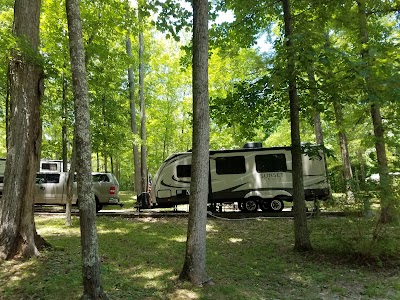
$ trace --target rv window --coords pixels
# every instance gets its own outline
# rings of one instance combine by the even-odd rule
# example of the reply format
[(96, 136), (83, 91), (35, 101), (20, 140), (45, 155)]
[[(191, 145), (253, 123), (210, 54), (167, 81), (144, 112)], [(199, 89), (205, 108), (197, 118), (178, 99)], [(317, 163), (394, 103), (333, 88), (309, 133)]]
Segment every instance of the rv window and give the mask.
[(261, 173), (268, 172), (283, 172), (287, 171), (286, 159), (285, 154), (269, 154), (267, 155), (257, 155), (255, 156), (256, 168), (257, 172)]
[(39, 184), (46, 183), (59, 183), (60, 181), (60, 174), (37, 174), (36, 179), (36, 183), (41, 183)]
[(42, 163), (41, 167), (43, 171), (44, 170), (57, 171), (57, 164), (55, 163)]
[(229, 174), (242, 174), (246, 173), (245, 159), (244, 156), (234, 156), (230, 157), (217, 157), (216, 160), (216, 172), (218, 175)]
[(178, 178), (185, 177), (191, 177), (191, 165), (178, 165), (177, 168), (177, 176)]

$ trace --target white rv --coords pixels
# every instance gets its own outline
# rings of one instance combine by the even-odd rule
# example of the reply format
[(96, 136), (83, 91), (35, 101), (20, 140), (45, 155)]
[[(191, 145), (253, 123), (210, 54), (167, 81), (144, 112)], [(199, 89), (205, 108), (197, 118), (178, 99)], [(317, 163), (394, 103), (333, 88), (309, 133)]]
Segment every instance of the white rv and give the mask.
[[(245, 145), (243, 149), (210, 151), (209, 196), (209, 202), (213, 204), (220, 203), (237, 203), (240, 210), (252, 212), (260, 209), (264, 211), (281, 211), (285, 206), (291, 206), (293, 190), (292, 177), (292, 156), (290, 147), (283, 147), (265, 148), (259, 147), (253, 148), (254, 144), (250, 143)], [(171, 154), (163, 163), (153, 179), (150, 199), (152, 207), (172, 207), (176, 205), (188, 203), (190, 190), (192, 152)], [(310, 157), (305, 154), (302, 155), (304, 188), (306, 200), (325, 199), (330, 195), (326, 172), (326, 165), (323, 153), (314, 157)], [(147, 206), (139, 203), (142, 208)]]

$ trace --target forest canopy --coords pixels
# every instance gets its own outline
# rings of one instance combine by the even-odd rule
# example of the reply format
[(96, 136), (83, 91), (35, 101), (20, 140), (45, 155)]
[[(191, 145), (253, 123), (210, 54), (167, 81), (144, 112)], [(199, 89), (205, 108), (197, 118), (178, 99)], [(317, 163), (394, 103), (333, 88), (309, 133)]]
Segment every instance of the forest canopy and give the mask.
[[(154, 174), (161, 163), (170, 153), (190, 150), (192, 139), (192, 106), (190, 45), (191, 41), (190, 28), (192, 17), (189, 3), (182, 1), (150, 1), (138, 9), (137, 3), (119, 0), (81, 1), (81, 8), (90, 100), (91, 120), (92, 155), (94, 170), (114, 172), (119, 177), (122, 189), (133, 190), (133, 170), (132, 143), (139, 145), (145, 141), (131, 131), (130, 109), (127, 68), (133, 65), (136, 106), (139, 112), (138, 33), (142, 29), (144, 36), (144, 63), (145, 67), (144, 96), (146, 101), (147, 159), (149, 173)], [(389, 170), (393, 172), (400, 170), (398, 157), (400, 149), (399, 133), (400, 109), (398, 98), (400, 93), (399, 57), (399, 2), (362, 0), (343, 3), (315, 1), (293, 1), (293, 46), (289, 55), (294, 57), (299, 97), (301, 140), (305, 143), (315, 143), (314, 118), (316, 111), (320, 113), (325, 146), (335, 155), (328, 161), (334, 189), (341, 190), (341, 159), (338, 133), (345, 129), (352, 168), (355, 175), (364, 178), (378, 171), (373, 127), (370, 115), (371, 103), (379, 104), (383, 121)], [(216, 0), (210, 2), (210, 18), (209, 87), (211, 120), (210, 149), (237, 148), (250, 141), (262, 142), (264, 146), (277, 146), (290, 145), (289, 104), (287, 93), (288, 76), (285, 64), (288, 51), (285, 47), (284, 26), (281, 1), (256, 1)], [(65, 5), (61, 2), (43, 0), (40, 27), (40, 47), (41, 59), (45, 72), (45, 91), (41, 109), (43, 130), (41, 159), (62, 159), (62, 126), (68, 126), (69, 157), (72, 149), (74, 118)], [(0, 157), (6, 157), (6, 109), (8, 98), (7, 70), (10, 50), (16, 43), (12, 35), (13, 1), (7, 0), (0, 4), (0, 82)], [(126, 52), (126, 35), (131, 37), (134, 56), (129, 57)], [(365, 6), (366, 25), (360, 28), (360, 4)], [(335, 103), (340, 103), (342, 117), (339, 123)], [(362, 30), (366, 31), (369, 40), (362, 42)]]

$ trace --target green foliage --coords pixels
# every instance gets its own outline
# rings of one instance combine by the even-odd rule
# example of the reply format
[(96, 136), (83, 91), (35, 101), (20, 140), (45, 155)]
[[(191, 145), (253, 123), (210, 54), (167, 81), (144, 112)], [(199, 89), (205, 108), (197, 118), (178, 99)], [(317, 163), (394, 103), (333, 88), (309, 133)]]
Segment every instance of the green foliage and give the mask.
[[(321, 113), (325, 146), (336, 155), (328, 159), (330, 170), (335, 180), (333, 186), (340, 191), (341, 165), (337, 135), (339, 128), (346, 129), (353, 168), (360, 185), (369, 174), (377, 172), (375, 147), (369, 109), (372, 101), (380, 104), (384, 120), (390, 171), (396, 171), (400, 168), (399, 157), (400, 116), (399, 95), (398, 16), (392, 12), (395, 4), (388, 1), (367, 1), (370, 63), (367, 67), (360, 57), (359, 28), (356, 2), (336, 3), (317, 1), (293, 1), (294, 45), (291, 53), (296, 59), (301, 119), (301, 142), (314, 144), (313, 117), (316, 110)], [(259, 1), (210, 1), (210, 28), (209, 85), (211, 116), (210, 148), (215, 149), (239, 147), (248, 141), (262, 141), (265, 146), (290, 145), (290, 124), (288, 120), (287, 77), (285, 65), (286, 52), (283, 31), (281, 2)], [(139, 145), (143, 142), (131, 133), (127, 81), (127, 66), (133, 66), (135, 77), (135, 95), (137, 96), (138, 7), (126, 1), (108, 0), (100, 2), (85, 1), (81, 3), (91, 108), (93, 157), (94, 169), (104, 170), (106, 165), (108, 169), (117, 173), (123, 186), (129, 189), (133, 170), (132, 143)], [(149, 172), (154, 174), (163, 160), (171, 153), (191, 149), (191, 70), (190, 35), (192, 11), (190, 1), (140, 1), (140, 12), (144, 20), (146, 66), (145, 95), (147, 106), (147, 142)], [(42, 157), (61, 159), (61, 127), (67, 124), (69, 145), (71, 145), (74, 120), (65, 11), (65, 3), (45, 0), (42, 4), (41, 25), (41, 51), (43, 55), (45, 71), (45, 96), (42, 103), (43, 131)], [(12, 36), (13, 1), (7, 0), (0, 4), (0, 45), (3, 50), (0, 54), (0, 156), (5, 157), (5, 110), (7, 67), (10, 51), (15, 42)], [(339, 100), (343, 107), (343, 124), (337, 126), (332, 105), (333, 99)], [(267, 54), (253, 47), (260, 37), (265, 35), (273, 50)], [(128, 58), (125, 52), (125, 40), (128, 33), (133, 43), (133, 58)], [(232, 12), (233, 20), (215, 20), (223, 12)], [(67, 110), (62, 102), (63, 82), (66, 86)], [(169, 40), (157, 29), (175, 38)], [(111, 157), (115, 169), (111, 170)]]

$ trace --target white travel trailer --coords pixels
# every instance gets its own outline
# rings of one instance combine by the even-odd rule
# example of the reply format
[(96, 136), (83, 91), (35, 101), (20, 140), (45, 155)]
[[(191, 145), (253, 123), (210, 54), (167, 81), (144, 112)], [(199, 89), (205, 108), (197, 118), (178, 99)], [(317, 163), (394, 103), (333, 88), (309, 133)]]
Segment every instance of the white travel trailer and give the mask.
[[(262, 148), (260, 143), (250, 143), (245, 145), (243, 149), (210, 151), (209, 200), (210, 204), (229, 203), (237, 203), (240, 210), (252, 212), (260, 209), (264, 211), (281, 211), (285, 206), (291, 206), (293, 189), (292, 174), (292, 162), (291, 147)], [(191, 152), (171, 154), (163, 163), (153, 179), (150, 199), (152, 207), (172, 207), (176, 205), (188, 203), (189, 198), (191, 174)], [(313, 157), (302, 154), (304, 188), (306, 200), (311, 201), (318, 199), (327, 199), (330, 193), (327, 178), (325, 156), (321, 153)], [(140, 207), (145, 208), (150, 206), (139, 203)]]

